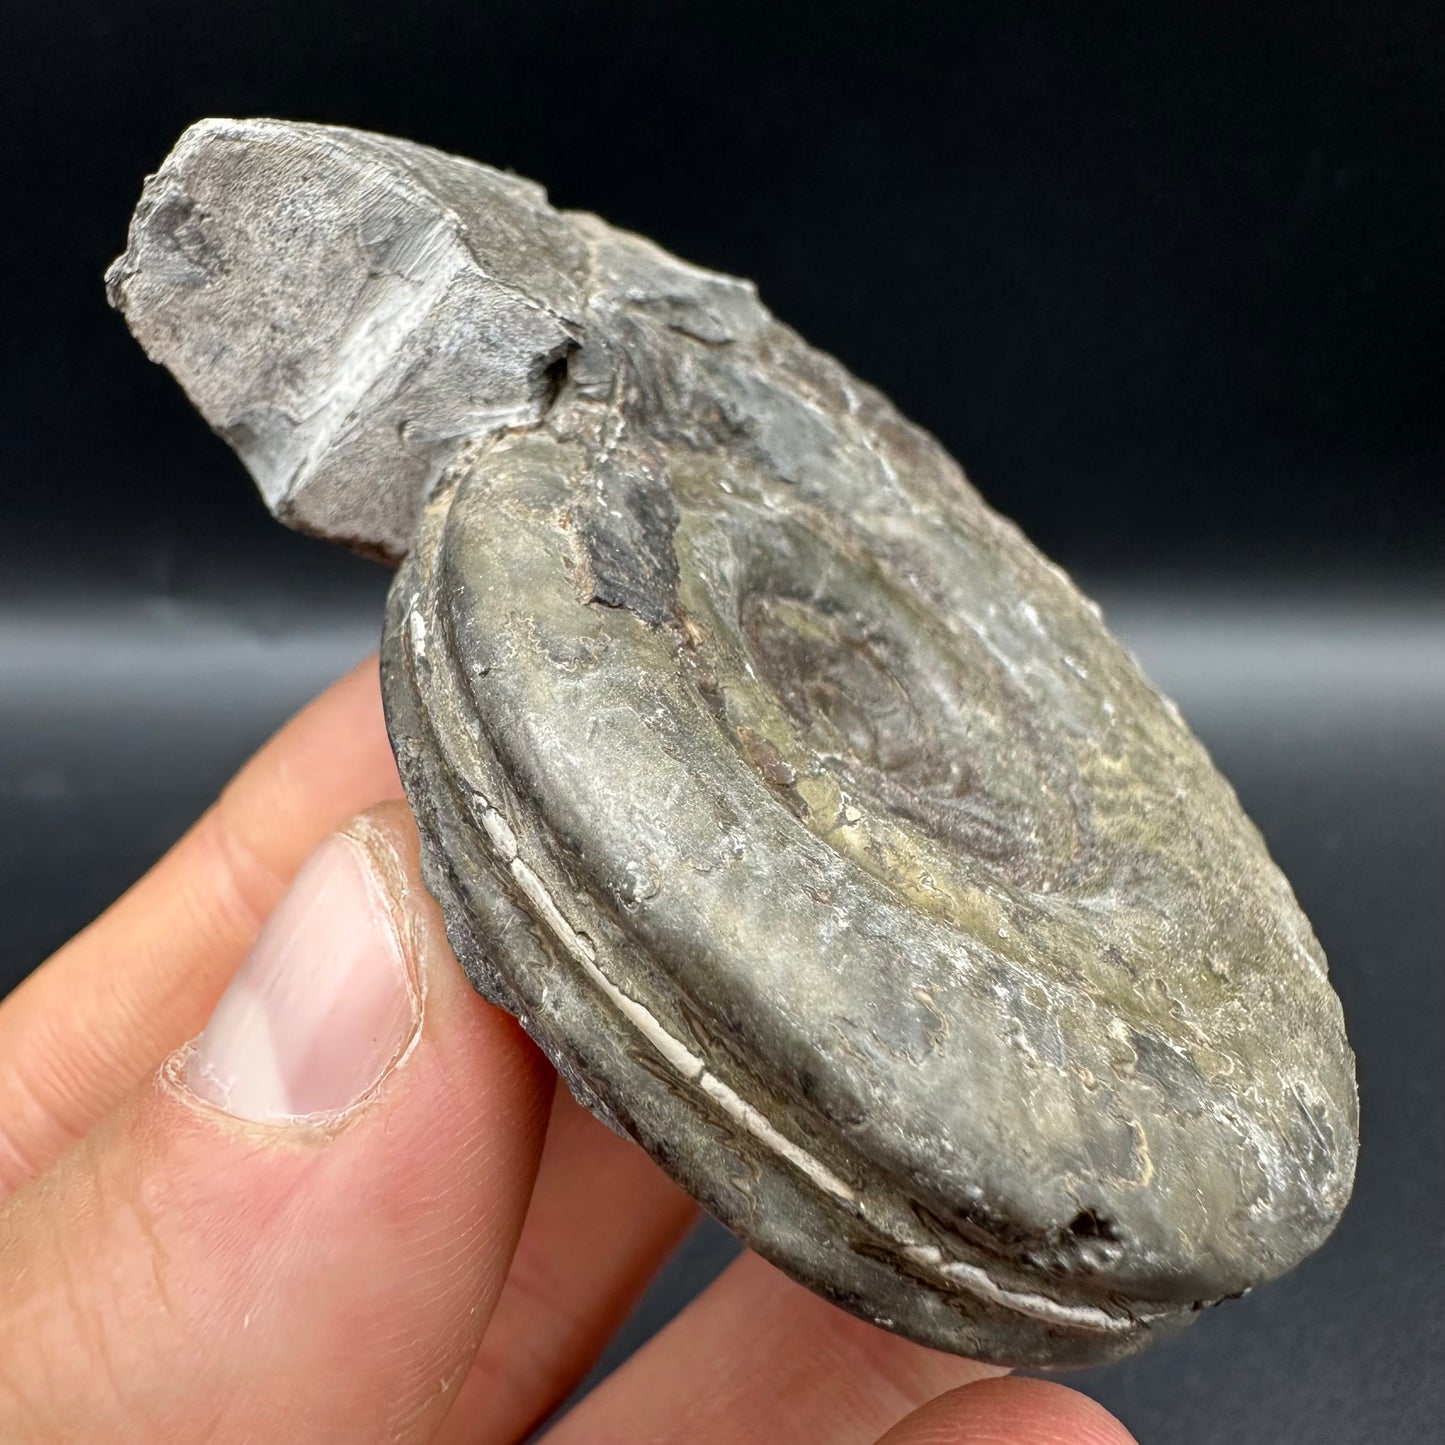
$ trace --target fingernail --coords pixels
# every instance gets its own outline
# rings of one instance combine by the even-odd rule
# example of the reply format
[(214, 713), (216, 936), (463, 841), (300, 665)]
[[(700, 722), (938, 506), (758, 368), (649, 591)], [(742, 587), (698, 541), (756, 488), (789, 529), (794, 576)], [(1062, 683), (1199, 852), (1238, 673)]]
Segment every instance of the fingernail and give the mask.
[(370, 1091), (403, 1053), (419, 1022), (419, 999), (381, 882), (365, 847), (340, 833), (321, 844), (302, 867), (291, 888), (262, 931), (184, 1063), (185, 1084), (194, 1095), (238, 1117), (256, 1121), (276, 1121), (339, 1113)]

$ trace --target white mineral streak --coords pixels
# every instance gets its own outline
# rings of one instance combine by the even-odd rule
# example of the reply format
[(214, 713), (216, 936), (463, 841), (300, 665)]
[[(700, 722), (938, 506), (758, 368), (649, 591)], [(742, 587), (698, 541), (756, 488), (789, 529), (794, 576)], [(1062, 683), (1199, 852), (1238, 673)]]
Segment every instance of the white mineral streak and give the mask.
[(706, 1068), (706, 1062), (665, 1029), (652, 1013), (621, 989), (598, 967), (594, 945), (572, 927), (537, 874), (518, 854), (515, 834), (503, 817), (478, 795), (483, 828), (538, 918), (627, 1020), (637, 1029), (663, 1059), (687, 1081), (695, 1084), (734, 1121), (812, 1180), (821, 1189), (848, 1203), (856, 1198), (853, 1188), (779, 1130), (758, 1110)]
[[(535, 871), (519, 855), (515, 831), (482, 794), (475, 794), (483, 829), (538, 919), (666, 1063), (686, 1081), (694, 1084), (729, 1117), (824, 1191), (850, 1204), (856, 1201), (856, 1191), (811, 1154), (781, 1132), (758, 1110), (706, 1067), (706, 1061), (666, 1030), (651, 1012), (615, 984), (598, 965), (594, 945), (571, 925)], [(936, 1246), (904, 1245), (904, 1257), (1006, 1309), (1048, 1321), (1107, 1331), (1125, 1331), (1135, 1327), (1134, 1321), (1088, 1306), (1063, 1304), (1042, 1295), (1005, 1289), (980, 1267), (945, 1258)]]
[(855, 1191), (823, 1163), (774, 1127), (767, 1117), (714, 1074), (709, 1074), (707, 1063), (661, 1025), (649, 1010), (611, 981), (597, 965), (597, 949), (569, 923), (536, 873), (517, 853), (517, 838), (506, 819), (478, 793), (482, 828), (538, 918), (608, 998), (620, 1013), (689, 1084), (696, 1084), (728, 1117), (798, 1169), (828, 1194), (852, 1203)]
[(1008, 1290), (996, 1283), (983, 1269), (960, 1261), (946, 1259), (936, 1246), (909, 1245), (902, 1250), (905, 1258), (1008, 1309), (1047, 1321), (1092, 1329), (1124, 1332), (1136, 1328), (1136, 1322), (1129, 1317), (1111, 1315), (1101, 1309), (1080, 1305), (1066, 1305), (1048, 1297), (1028, 1292)]
[(356, 305), (359, 320), (347, 337), (336, 344), (337, 364), (321, 394), (308, 413), (304, 429), (297, 428), (306, 448), (286, 478), (272, 480), (271, 490), (283, 495), (311, 472), (332, 445), (354, 427), (369, 394), (381, 394), (392, 379), (409, 340), (422, 329), (464, 264), (464, 255), (451, 229), (438, 220), (416, 245), (406, 275), (383, 276), (373, 280), (369, 305)]
[(489, 806), (485, 806), (482, 815), (483, 828), (495, 849), (509, 865), (517, 858), (518, 846), (514, 832), (501, 814)]

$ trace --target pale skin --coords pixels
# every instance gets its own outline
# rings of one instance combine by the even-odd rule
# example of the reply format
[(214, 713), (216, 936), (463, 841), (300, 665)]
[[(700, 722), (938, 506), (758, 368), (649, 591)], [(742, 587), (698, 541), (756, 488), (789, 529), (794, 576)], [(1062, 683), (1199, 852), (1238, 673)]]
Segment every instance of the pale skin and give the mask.
[[(382, 724), (375, 659), (368, 660), (311, 704), (258, 753), (185, 837), (116, 904), (45, 963), (0, 1008), (0, 1441), (446, 1442), (450, 1445), (518, 1445), (566, 1398), (696, 1215), (693, 1206), (638, 1149), (611, 1135), (573, 1103), (519, 1027), (466, 984), (416, 874), (415, 844)], [(1130, 1433), (1082, 1393), (923, 1349), (854, 1319), (745, 1253), (676, 1320), (544, 1436), (547, 1445), (872, 1445), (1129, 1445)], [(248, 1123), (197, 1099), (177, 1083), (179, 1051), (201, 1031), (306, 858), (338, 829), (372, 858), (425, 1001), (405, 1053), (356, 1104), (326, 1123)]]

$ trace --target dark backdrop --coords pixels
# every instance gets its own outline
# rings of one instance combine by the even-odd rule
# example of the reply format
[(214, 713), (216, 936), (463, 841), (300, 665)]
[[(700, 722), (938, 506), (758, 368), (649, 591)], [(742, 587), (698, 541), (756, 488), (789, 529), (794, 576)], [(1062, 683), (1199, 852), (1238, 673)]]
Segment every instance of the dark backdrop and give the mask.
[[(546, 3), (45, 3), (0, 19), (3, 324), (0, 453), (0, 990), (12, 983), (152, 861), (268, 729), (373, 642), (385, 574), (271, 525), (234, 460), (105, 308), (100, 281), (140, 187), (185, 124), (207, 114), (274, 114), (389, 130), (533, 175), (564, 205), (594, 209), (699, 262), (755, 277), (771, 308), (937, 431), (992, 500), (1080, 578), (1211, 747), (1290, 875), (1330, 954), (1360, 1059), (1365, 1138), (1356, 1201), (1327, 1249), (1293, 1274), (1142, 1359), (1081, 1380), (1148, 1441), (1369, 1442), (1439, 1439), (1445, 1267), (1442, 1046), (1445, 915), (1445, 494), (1440, 485), (1445, 337), (1442, 278), (1442, 20), (1436, 4), (1321, 0), (971, 5)], [(718, 1266), (726, 1243), (705, 1230), (653, 1293), (620, 1350)]]

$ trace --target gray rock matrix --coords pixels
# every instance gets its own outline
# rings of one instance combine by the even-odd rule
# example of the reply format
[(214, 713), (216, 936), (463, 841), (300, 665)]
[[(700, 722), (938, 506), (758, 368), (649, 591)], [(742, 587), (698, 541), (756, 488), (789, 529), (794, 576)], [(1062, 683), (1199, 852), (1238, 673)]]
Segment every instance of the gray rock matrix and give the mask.
[(936, 441), (765, 311), (751, 284), (692, 267), (590, 215), (556, 211), (529, 181), (399, 140), (316, 125), (210, 119), (191, 128), (145, 189), (109, 291), (138, 338), (242, 457), (280, 520), (398, 562), (381, 649), (388, 727), (453, 947), (480, 991), (518, 1016), (577, 1095), (770, 1261), (848, 1310), (929, 1345), (1011, 1365), (1066, 1366), (1121, 1356), (1294, 1264), (1325, 1240), (1349, 1197), (1358, 1140), (1353, 1060), (1321, 951), (1285, 880), (1201, 746), (1065, 576), (985, 504)]

